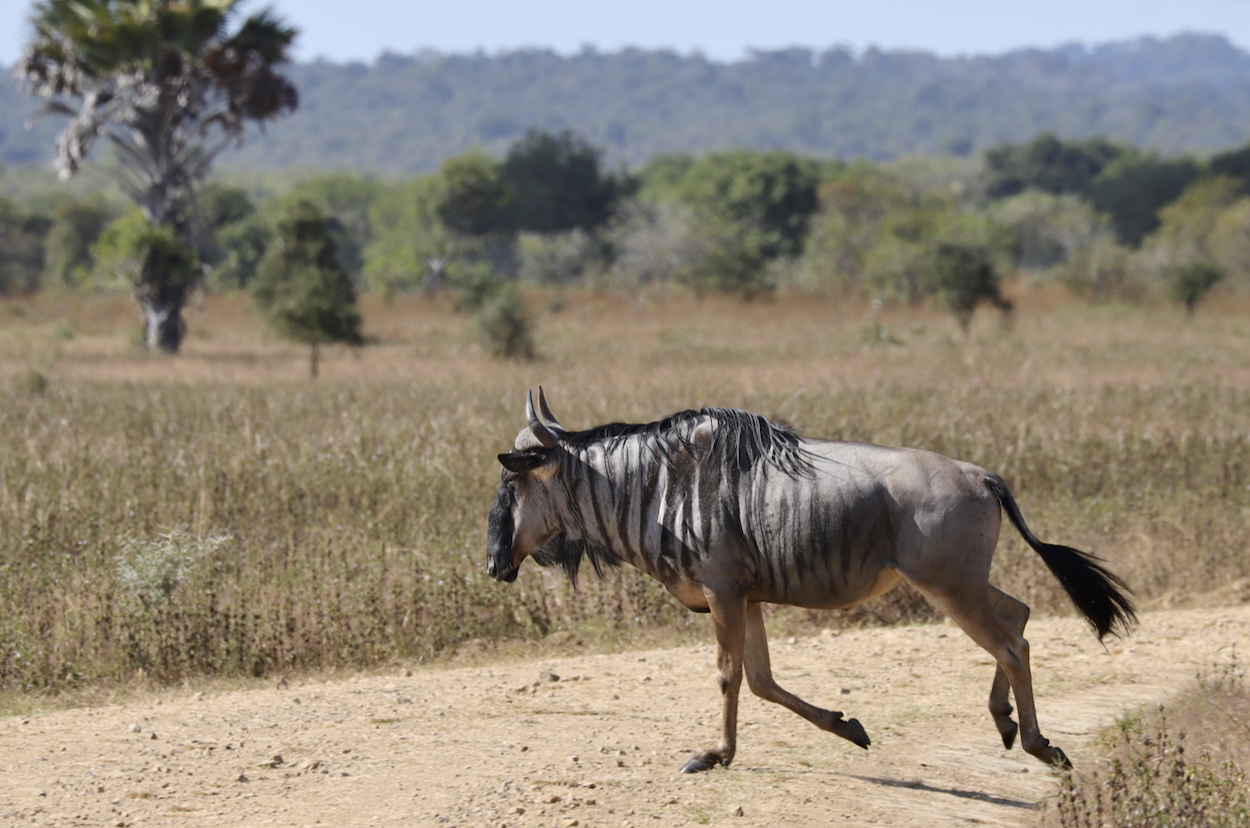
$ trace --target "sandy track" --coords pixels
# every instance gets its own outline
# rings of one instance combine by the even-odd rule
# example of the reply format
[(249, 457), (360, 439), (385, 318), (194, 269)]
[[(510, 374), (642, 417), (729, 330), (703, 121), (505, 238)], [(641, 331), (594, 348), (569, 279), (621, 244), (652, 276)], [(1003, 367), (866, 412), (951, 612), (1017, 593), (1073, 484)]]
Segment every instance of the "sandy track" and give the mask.
[[(58, 825), (337, 826), (661, 826), (705, 823), (750, 826), (1034, 824), (1037, 802), (1056, 790), (1049, 771), (1019, 750), (1004, 751), (984, 706), (993, 669), (990, 659), (953, 626), (855, 631), (773, 643), (773, 666), (783, 687), (862, 720), (875, 744), (866, 752), (744, 692), (738, 756), (732, 769), (687, 776), (676, 773), (689, 752), (714, 743), (719, 710), (711, 645), (470, 669), (420, 670), (416, 674), (207, 695), (174, 694), (144, 703), (0, 719), (0, 826)], [(1164, 700), (1227, 656), (1229, 644), (1250, 634), (1250, 606), (1146, 614), (1135, 636), (1106, 650), (1074, 619), (1039, 619), (1029, 625), (1042, 730), (1078, 764), (1091, 758), (1086, 742), (1124, 708)]]

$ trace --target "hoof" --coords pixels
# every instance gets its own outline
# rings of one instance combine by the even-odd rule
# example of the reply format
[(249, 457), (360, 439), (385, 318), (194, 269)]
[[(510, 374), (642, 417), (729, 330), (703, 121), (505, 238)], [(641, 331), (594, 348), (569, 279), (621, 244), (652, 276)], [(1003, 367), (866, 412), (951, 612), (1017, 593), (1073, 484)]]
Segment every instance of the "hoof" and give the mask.
[(1010, 728), (1000, 733), (1005, 749), (1009, 750), (1013, 747), (1019, 728), (1015, 722), (1010, 722)]
[(693, 757), (682, 767), (680, 772), (684, 774), (695, 773), (709, 770), (715, 767), (715, 762), (710, 763), (699, 757)]
[(1064, 752), (1060, 748), (1052, 747), (1053, 753), (1049, 763), (1053, 768), (1063, 771), (1071, 771), (1074, 767)]
[(871, 743), (871, 741), (861, 723), (855, 718), (845, 721), (849, 729), (846, 738), (863, 749), (867, 749)]

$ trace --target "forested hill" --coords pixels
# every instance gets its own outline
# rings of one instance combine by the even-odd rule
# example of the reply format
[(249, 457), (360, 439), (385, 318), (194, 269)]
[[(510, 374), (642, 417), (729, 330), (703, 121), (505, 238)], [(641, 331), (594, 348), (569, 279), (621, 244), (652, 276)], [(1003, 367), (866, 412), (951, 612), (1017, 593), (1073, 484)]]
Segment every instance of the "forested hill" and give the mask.
[[(943, 58), (921, 52), (791, 50), (753, 53), (752, 58), (728, 64), (666, 51), (583, 52), (566, 58), (540, 49), (487, 55), (383, 55), (370, 65), (315, 62), (290, 68), (302, 100), (297, 114), (248, 139), (242, 151), (225, 155), (221, 163), (259, 168), (335, 168), (395, 173), (433, 170), (443, 159), (475, 145), (500, 155), (527, 127), (572, 128), (606, 152), (609, 163), (637, 164), (660, 152), (701, 152), (729, 147), (784, 148), (810, 155), (883, 159), (910, 154), (973, 152), (1001, 142), (1026, 140), (1045, 130), (1066, 138), (1104, 136), (1164, 152), (1205, 152), (1244, 144), (1250, 137), (1250, 56), (1219, 36), (1188, 34), (1161, 40), (1150, 38), (1089, 48), (1075, 46), (964, 58)], [(10, 164), (49, 159), (59, 118), (25, 131), (23, 121), (34, 105), (5, 82), (0, 93), (0, 161)]]

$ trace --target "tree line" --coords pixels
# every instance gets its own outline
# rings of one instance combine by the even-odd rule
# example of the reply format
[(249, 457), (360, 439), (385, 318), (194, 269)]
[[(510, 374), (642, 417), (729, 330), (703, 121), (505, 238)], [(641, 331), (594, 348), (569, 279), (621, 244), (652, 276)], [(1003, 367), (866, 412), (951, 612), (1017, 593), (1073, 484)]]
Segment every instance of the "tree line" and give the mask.
[[(1241, 143), (1250, 130), (1250, 55), (1218, 36), (1189, 34), (1162, 39), (1145, 38), (1086, 48), (1071, 44), (1049, 49), (1023, 49), (996, 55), (945, 58), (923, 52), (841, 48), (756, 51), (735, 62), (717, 62), (700, 55), (641, 49), (561, 55), (538, 49), (488, 54), (390, 53), (368, 63), (313, 62), (290, 65), (286, 73), (303, 98), (299, 111), (268, 128), (269, 140), (251, 142), (222, 162), (255, 170), (344, 168), (390, 175), (432, 172), (445, 159), (477, 146), (497, 158), (532, 125), (550, 131), (572, 128), (605, 151), (609, 163), (639, 166), (655, 155), (678, 152), (698, 154), (735, 147), (788, 149), (803, 155), (884, 160), (912, 155), (977, 154), (1004, 142), (1023, 142), (1048, 129), (1066, 138), (1106, 137), (1157, 151), (1214, 152)], [(0, 82), (0, 161), (11, 165), (43, 160), (56, 139), (51, 122), (27, 131), (21, 125), (32, 104)]]
[[(1250, 272), (1250, 146), (1206, 159), (1164, 158), (1106, 140), (1064, 141), (1045, 133), (1027, 143), (995, 146), (979, 160), (933, 157), (882, 163), (822, 161), (778, 150), (659, 156), (633, 171), (609, 170), (600, 151), (572, 132), (529, 131), (499, 160), (475, 150), (446, 160), (436, 173), (392, 181), (341, 173), (304, 178), (280, 195), (259, 199), (243, 187), (211, 182), (198, 191), (198, 244), (194, 250), (164, 249), (162, 265), (211, 291), (258, 290), (290, 223), (320, 221), (317, 259), (354, 290), (393, 294), (453, 289), (466, 312), (494, 314), (502, 352), (524, 352), (527, 347), (503, 308), (516, 305), (515, 286), (589, 284), (625, 289), (664, 284), (751, 296), (779, 288), (856, 292), (893, 302), (939, 297), (965, 321), (979, 301), (1003, 305), (997, 283), (1006, 275), (1058, 280), (1075, 291), (1100, 299), (1137, 297), (1171, 289), (1191, 310), (1208, 283), (1228, 275), (1243, 284)], [(142, 215), (97, 196), (62, 200), (46, 212), (0, 201), (0, 289), (10, 293), (46, 288), (124, 287), (134, 282), (136, 252), (153, 243)]]
[(343, 173), (301, 180), (284, 197), (258, 201), (249, 190), (206, 181), (216, 154), (240, 141), (247, 123), (263, 123), (296, 110), (300, 96), (282, 69), (297, 32), (267, 10), (239, 20), (238, 0), (140, 3), (117, 0), (39, 0), (17, 75), (49, 114), (66, 116), (54, 157), (63, 177), (74, 177), (98, 141), (107, 140), (116, 155), (107, 169), (134, 207), (120, 211), (104, 199), (62, 200), (46, 212), (0, 201), (0, 293), (46, 287), (127, 286), (144, 312), (147, 348), (176, 353), (184, 332), (182, 307), (194, 289), (248, 289), (278, 332), (311, 345), (313, 375), (322, 342), (362, 342), (356, 293), (456, 290), (458, 307), (474, 314), (493, 352), (522, 356), (532, 352), (519, 282), (562, 285), (578, 281), (627, 288), (666, 283), (751, 296), (779, 287), (866, 292), (882, 300), (914, 301), (938, 295), (965, 328), (981, 302), (1011, 311), (998, 286), (1004, 272), (1047, 274), (1097, 296), (1126, 295), (1166, 283), (1188, 310), (1228, 273), (1245, 273), (1250, 146), (1209, 158), (1165, 158), (1101, 138), (1067, 142), (1047, 132), (1024, 144), (1000, 143), (976, 159), (945, 156), (886, 163), (825, 161), (783, 150), (726, 150), (701, 154), (659, 154), (633, 170), (607, 170), (603, 151), (568, 128), (557, 133), (531, 127), (498, 158), (476, 149), (445, 159), (434, 173), (389, 182)]

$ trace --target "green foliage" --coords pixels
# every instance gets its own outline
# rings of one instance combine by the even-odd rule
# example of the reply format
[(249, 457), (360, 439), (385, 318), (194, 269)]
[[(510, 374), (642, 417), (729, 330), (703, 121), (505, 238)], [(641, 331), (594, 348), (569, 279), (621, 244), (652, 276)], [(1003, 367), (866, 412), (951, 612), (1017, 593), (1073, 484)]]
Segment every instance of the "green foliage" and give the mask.
[(1224, 271), (1209, 262), (1192, 262), (1176, 267), (1169, 282), (1169, 292), (1174, 301), (1184, 306), (1188, 315), (1192, 316), (1199, 301), (1226, 277)]
[(613, 256), (605, 276), (610, 284), (629, 289), (637, 289), (653, 284), (692, 283), (694, 269), (701, 254), (701, 239), (695, 235), (695, 219), (693, 211), (684, 203), (667, 201), (653, 203), (649, 202), (627, 201), (604, 234)]
[(94, 267), (91, 249), (103, 231), (117, 216), (117, 211), (100, 196), (86, 199), (64, 201), (52, 211), (52, 224), (45, 239), (46, 272), (50, 282), (67, 287), (79, 287), (87, 282)]
[(688, 166), (677, 185), (682, 200), (692, 208), (697, 221), (694, 232), (704, 240), (688, 277), (696, 287), (724, 290), (749, 296), (766, 288), (765, 269), (771, 261), (801, 253), (811, 215), (817, 209), (818, 166), (814, 161), (779, 151), (762, 152), (732, 151), (708, 154)]
[(206, 263), (210, 265), (209, 287), (218, 290), (245, 289), (255, 276), (258, 267), (265, 254), (272, 232), (268, 223), (259, 213), (255, 202), (246, 189), (214, 182), (204, 187), (197, 195), (197, 212), (200, 222), (200, 246)]
[(1107, 218), (1096, 213), (1086, 201), (1074, 194), (1055, 195), (1035, 190), (1029, 190), (993, 203), (988, 208), (989, 218), (1002, 228), (1008, 236), (1014, 265), (1026, 271), (1039, 274), (1064, 265), (1081, 252), (1113, 233)]
[(1202, 170), (1192, 158), (1162, 159), (1153, 155), (1132, 151), (1124, 153), (1109, 163), (1090, 184), (1086, 194), (1094, 208), (1109, 215), (1121, 242), (1135, 248), (1160, 225), (1159, 211), (1175, 200), (1192, 184), (1200, 178)]
[(199, 277), (199, 263), (194, 251), (172, 228), (152, 226), (139, 211), (135, 210), (113, 221), (100, 234), (90, 249), (90, 257), (95, 263), (98, 282), (107, 286), (126, 287), (137, 293), (154, 294), (187, 292)]
[(211, 281), (213, 287), (220, 290), (247, 289), (255, 277), (273, 236), (273, 232), (267, 222), (257, 214), (241, 220), (231, 223), (219, 229), (216, 234), (216, 246), (221, 256), (213, 267)]
[(1200, 180), (1190, 187), (1177, 199), (1159, 212), (1160, 226), (1143, 244), (1143, 269), (1162, 281), (1172, 282), (1177, 269), (1196, 261), (1208, 262), (1220, 269), (1244, 278), (1250, 274), (1250, 236), (1246, 231), (1250, 223), (1250, 198), (1243, 194), (1240, 181), (1222, 176)]
[(1241, 182), (1242, 193), (1250, 194), (1250, 143), (1240, 148), (1213, 155), (1209, 163), (1209, 173), (1215, 176), (1223, 176), (1236, 179)]
[(577, 229), (592, 231), (607, 222), (618, 198), (629, 190), (629, 183), (604, 173), (601, 168), (600, 151), (570, 130), (555, 134), (532, 128), (510, 148), (500, 167), (499, 180), (506, 191), (512, 227), (518, 230), (542, 233), (552, 233)]
[(987, 173), (986, 192), (992, 198), (1012, 196), (1030, 188), (1053, 194), (1075, 193), (1084, 194), (1107, 165), (1124, 153), (1122, 148), (1103, 139), (1063, 142), (1051, 132), (1044, 132), (1025, 144), (1001, 144), (986, 151), (985, 158)]
[(361, 274), (364, 266), (364, 252), (372, 237), (370, 208), (385, 186), (372, 178), (340, 172), (302, 180), (296, 183), (287, 195), (269, 205), (269, 213), (275, 223), (280, 215), (300, 202), (308, 202), (318, 207), (327, 216), (327, 229), (333, 237), (342, 267), (355, 279)]
[(980, 247), (945, 242), (937, 245), (932, 255), (930, 277), (934, 288), (945, 304), (955, 315), (962, 330), (967, 334), (975, 308), (983, 302), (989, 302), (1008, 315), (1013, 306), (1001, 294), (999, 284), (1001, 278), (988, 251)]
[(44, 238), (48, 231), (49, 222), (46, 217), (24, 213), (18, 206), (0, 197), (0, 295), (18, 292), (28, 292), (38, 287), (41, 273), (44, 265)]
[(420, 288), (435, 288), (439, 286), (453, 257), (458, 241), (446, 227), (438, 214), (444, 191), (439, 176), (424, 176), (386, 187), (377, 194), (369, 208), (370, 240), (364, 251), (364, 276), (370, 288), (383, 295), (406, 292)]
[(742, 244), (751, 249), (761, 261), (800, 254), (810, 217), (818, 205), (819, 170), (815, 161), (782, 151), (757, 152), (747, 151), (729, 151), (704, 155), (688, 168), (681, 181), (682, 197), (699, 212), (713, 220), (732, 225), (743, 237)]
[(1058, 280), (1075, 294), (1089, 297), (1097, 301), (1107, 301), (1113, 299), (1133, 300), (1140, 297), (1141, 281), (1133, 276), (1135, 269), (1130, 261), (1131, 251), (1120, 245), (1111, 235), (1099, 235), (1088, 244), (1077, 248), (1069, 259), (1057, 269)]
[(277, 224), (274, 240), (251, 287), (252, 298), (273, 329), (286, 339), (312, 346), (310, 374), (317, 376), (319, 346), (324, 343), (364, 344), (360, 329), (361, 319), (353, 283), (343, 266), (326, 216), (316, 204), (300, 200), (291, 205)]
[(479, 151), (471, 151), (445, 161), (439, 171), (442, 181), (442, 191), (436, 209), (437, 215), (447, 229), (453, 233), (476, 236), (509, 231), (513, 217), (508, 212), (510, 193), (500, 179), (500, 166)]

